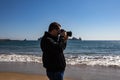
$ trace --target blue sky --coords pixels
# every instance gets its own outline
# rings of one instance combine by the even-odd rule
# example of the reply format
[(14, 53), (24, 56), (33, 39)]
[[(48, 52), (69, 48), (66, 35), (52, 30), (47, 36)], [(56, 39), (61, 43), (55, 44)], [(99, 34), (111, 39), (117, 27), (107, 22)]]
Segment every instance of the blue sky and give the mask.
[(68, 31), (72, 31), (74, 36), (78, 38), (78, 37), (82, 37), (83, 40), (120, 40), (120, 0), (0, 0), (0, 38), (20, 39), (21, 40), (25, 39), (25, 38), (29, 40), (35, 40), (40, 37), (43, 36), (44, 32), (48, 30), (48, 27), (50, 23), (55, 21), (61, 24), (63, 26), (61, 27), (65, 29)]

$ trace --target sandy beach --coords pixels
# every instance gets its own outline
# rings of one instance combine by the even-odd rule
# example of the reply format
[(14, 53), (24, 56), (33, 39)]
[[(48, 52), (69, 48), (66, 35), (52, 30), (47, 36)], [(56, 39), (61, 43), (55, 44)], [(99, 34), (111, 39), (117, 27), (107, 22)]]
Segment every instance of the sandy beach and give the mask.
[(48, 80), (48, 78), (44, 75), (40, 75), (28, 74), (22, 73), (8, 72), (0, 72), (0, 80)]
[[(48, 80), (46, 74), (45, 70), (42, 66), (42, 64), (34, 63), (27, 63), (5, 62), (0, 62), (0, 80)], [(110, 67), (94, 66), (78, 65), (67, 65), (65, 72), (65, 77), (64, 75), (65, 80), (119, 80), (120, 78), (120, 68), (114, 67)]]
[[(8, 63), (10, 62), (0, 62), (0, 80), (48, 80), (48, 79), (46, 75), (45, 70), (42, 66), (42, 64), (34, 63), (20, 63), (16, 62), (18, 63), (12, 62)], [(72, 80), (72, 79), (65, 77), (65, 80)]]
[[(36, 74), (28, 74), (22, 73), (8, 72), (0, 72), (0, 80), (48, 80), (48, 78), (44, 75), (42, 75), (38, 74), (40, 75)], [(67, 80), (72, 80), (70, 79), (64, 79)]]

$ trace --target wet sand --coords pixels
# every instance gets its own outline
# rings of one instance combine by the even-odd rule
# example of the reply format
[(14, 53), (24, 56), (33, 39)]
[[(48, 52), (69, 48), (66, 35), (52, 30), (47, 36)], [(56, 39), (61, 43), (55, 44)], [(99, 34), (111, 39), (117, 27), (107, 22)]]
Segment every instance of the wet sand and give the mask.
[(69, 66), (71, 67), (68, 66), (66, 71), (66, 75), (75, 80), (120, 80), (120, 68), (116, 67), (112, 67), (98, 66), (90, 66), (82, 65), (79, 65), (75, 66)]
[[(10, 62), (12, 63), (4, 62), (0, 62), (0, 80), (48, 80), (46, 76), (46, 74), (45, 70), (42, 65), (43, 64), (33, 63), (20, 63)], [(110, 67), (94, 66), (78, 65), (67, 65), (65, 73), (65, 80), (120, 80), (120, 68), (114, 67)]]

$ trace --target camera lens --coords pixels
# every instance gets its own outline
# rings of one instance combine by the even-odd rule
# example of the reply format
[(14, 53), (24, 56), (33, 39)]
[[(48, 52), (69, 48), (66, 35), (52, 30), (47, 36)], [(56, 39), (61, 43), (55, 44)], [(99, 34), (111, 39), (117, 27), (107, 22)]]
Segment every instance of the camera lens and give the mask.
[(69, 31), (66, 33), (68, 34), (66, 35), (71, 37), (72, 36), (72, 32), (70, 31)]
[[(71, 37), (72, 36), (72, 32), (71, 31), (67, 31), (67, 36)], [(60, 33), (61, 32), (65, 31), (67, 30), (61, 29)]]

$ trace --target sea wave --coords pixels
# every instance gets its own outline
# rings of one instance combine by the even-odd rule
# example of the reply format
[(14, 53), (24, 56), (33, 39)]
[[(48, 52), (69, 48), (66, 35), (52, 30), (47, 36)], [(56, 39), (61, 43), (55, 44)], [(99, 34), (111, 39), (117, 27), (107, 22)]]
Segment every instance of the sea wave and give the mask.
[(68, 64), (74, 65), (79, 64), (81, 64), (93, 66), (99, 65), (97, 66), (116, 66), (120, 67), (120, 55), (78, 55), (76, 56), (72, 55), (68, 57), (67, 56), (67, 60), (66, 58)]
[[(120, 67), (120, 55), (65, 55), (66, 59), (66, 63), (72, 65), (76, 65), (80, 64), (81, 66), (81, 64), (85, 65), (96, 66), (96, 65), (101, 66), (107, 66), (107, 67), (111, 66), (115, 66)], [(38, 63), (42, 63), (42, 57), (37, 55), (38, 56), (34, 55), (27, 55), (13, 54), (0, 54), (0, 62), (23, 62), (30, 63), (28, 62)]]
[(0, 62), (29, 62), (42, 63), (42, 60), (40, 56), (30, 55), (26, 55), (12, 54), (1, 54), (0, 57)]

